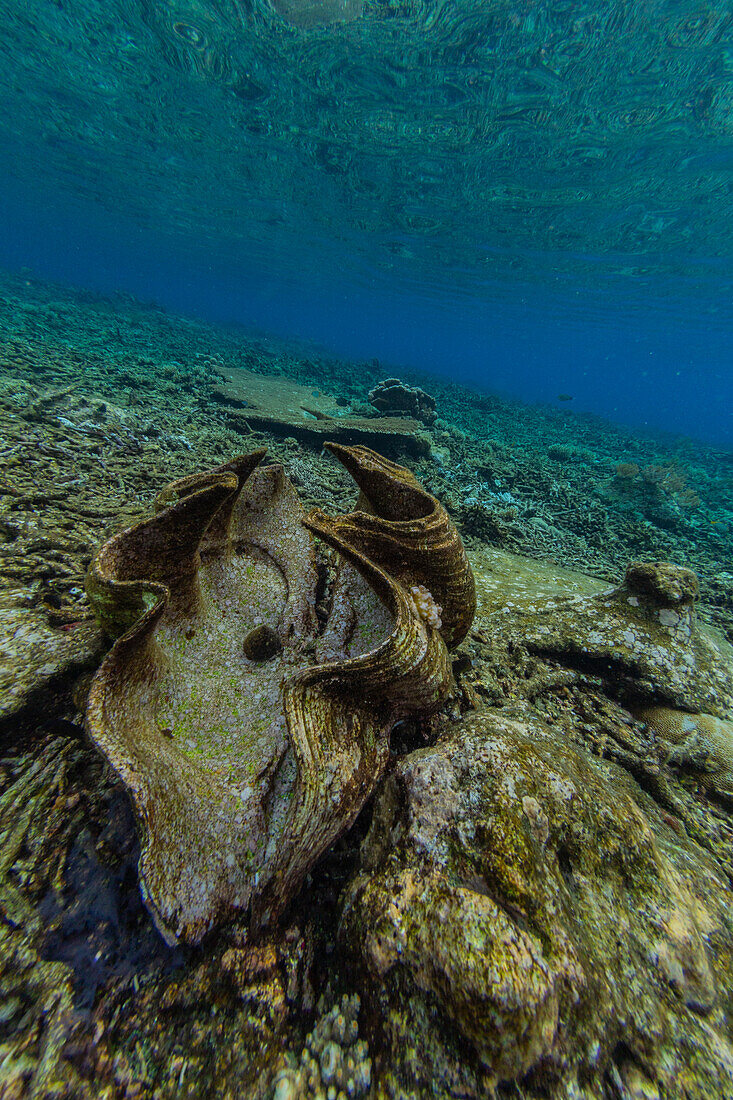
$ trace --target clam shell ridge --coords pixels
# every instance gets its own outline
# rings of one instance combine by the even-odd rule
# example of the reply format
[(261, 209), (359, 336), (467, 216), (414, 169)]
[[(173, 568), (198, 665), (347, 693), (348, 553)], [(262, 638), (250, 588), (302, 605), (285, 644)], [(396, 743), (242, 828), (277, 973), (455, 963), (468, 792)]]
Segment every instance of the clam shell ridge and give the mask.
[[(160, 494), (158, 515), (108, 540), (91, 564), (87, 591), (100, 619), (116, 640), (93, 681), (87, 712), (88, 733), (118, 773), (130, 796), (141, 832), (140, 874), (142, 894), (164, 938), (197, 943), (212, 925), (237, 910), (251, 911), (255, 925), (267, 922), (287, 904), (320, 854), (353, 821), (382, 774), (388, 755), (390, 729), (402, 715), (428, 712), (440, 704), (451, 684), (446, 642), (421, 620), (401, 580), (344, 535), (305, 518), (295, 490), (280, 466), (257, 467), (264, 452), (239, 457), (209, 473), (175, 482)], [(313, 530), (337, 548), (350, 569), (355, 566), (388, 613), (389, 624), (365, 653), (313, 665), (320, 629), (315, 611), (317, 576)], [(244, 656), (243, 638), (256, 626), (278, 634), (283, 651), (259, 664)]]
[(329, 537), (335, 545), (339, 540), (386, 570), (389, 575), (408, 589), (415, 585), (424, 585), (442, 609), (441, 634), (449, 649), (459, 644), (468, 633), (476, 611), (476, 597), (474, 577), (458, 532), (440, 502), (422, 487), (411, 472), (363, 446), (350, 447), (329, 443), (327, 447), (347, 469), (361, 490), (358, 510), (344, 516), (330, 517), (317, 510), (309, 515), (309, 526), (323, 537)]

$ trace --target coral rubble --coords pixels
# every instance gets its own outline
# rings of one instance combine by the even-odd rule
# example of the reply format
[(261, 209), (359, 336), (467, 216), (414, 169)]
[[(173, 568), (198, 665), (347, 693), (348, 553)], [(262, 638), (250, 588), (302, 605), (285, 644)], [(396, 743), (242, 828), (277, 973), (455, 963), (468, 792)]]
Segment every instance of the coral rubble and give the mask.
[(343, 1095), (354, 1099), (368, 1095), (372, 1081), (372, 1065), (366, 1041), (358, 1039), (358, 1019), (360, 1000), (359, 995), (345, 996), (327, 1012), (323, 1014), (307, 1037), (298, 1064), (291, 1056), (286, 1065), (274, 1074), (272, 1100), (314, 1100), (327, 1095)]

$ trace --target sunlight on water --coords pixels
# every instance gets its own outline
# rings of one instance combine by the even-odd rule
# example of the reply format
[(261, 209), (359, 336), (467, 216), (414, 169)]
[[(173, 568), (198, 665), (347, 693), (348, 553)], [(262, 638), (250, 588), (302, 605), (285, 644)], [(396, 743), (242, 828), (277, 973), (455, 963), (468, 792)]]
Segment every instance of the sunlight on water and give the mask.
[(730, 0), (0, 0), (0, 1100), (733, 1100), (733, 17)]
[(725, 2), (697, 7), (660, 0), (643, 5), (594, 2), (558, 5), (389, 2), (344, 6), (345, 23), (334, 5), (319, 5), (327, 25), (319, 26), (318, 4), (288, 3), (296, 14), (290, 26), (264, 1), (189, 2), (178, 0), (116, 4), (32, 1), (6, 10), (0, 79), (4, 107), (0, 127), (5, 171), (82, 194), (108, 210), (236, 257), (250, 244), (261, 261), (271, 248), (279, 270), (317, 264), (336, 242), (343, 271), (410, 287), (479, 293), (487, 283), (550, 283), (625, 297), (637, 286), (661, 301), (725, 303), (729, 309), (732, 224), (726, 209), (729, 202), (731, 81), (730, 12)]

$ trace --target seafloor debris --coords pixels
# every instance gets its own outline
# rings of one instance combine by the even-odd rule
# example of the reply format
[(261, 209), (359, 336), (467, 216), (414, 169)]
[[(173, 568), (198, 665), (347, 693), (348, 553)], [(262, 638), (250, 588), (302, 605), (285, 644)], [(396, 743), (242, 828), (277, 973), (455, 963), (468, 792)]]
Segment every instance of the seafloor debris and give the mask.
[[(305, 520), (296, 493), (280, 466), (257, 467), (263, 452), (242, 456), (207, 474), (185, 478), (162, 492), (163, 511), (105, 543), (91, 565), (87, 590), (103, 626), (118, 639), (92, 684), (87, 711), (87, 729), (128, 788), (142, 827), (141, 879), (145, 897), (164, 936), (197, 942), (221, 916), (253, 906), (259, 923), (282, 909), (324, 849), (351, 824), (378, 781), (388, 758), (390, 729), (400, 717), (436, 710), (452, 684), (447, 649), (465, 637), (475, 610), (473, 579), (460, 540), (444, 509), (405, 471), (365, 448), (332, 448), (358, 482), (371, 511), (336, 518), (315, 512)], [(351, 563), (335, 577), (331, 613), (323, 630), (318, 619), (316, 553), (312, 530)], [(438, 630), (419, 613), (409, 589), (420, 584), (442, 606)], [(278, 637), (269, 661), (255, 661), (245, 649), (254, 630)], [(326, 640), (331, 663), (315, 664), (319, 632)]]
[[(76, 1079), (72, 1066), (60, 1060), (60, 1053), (77, 1019), (74, 1009), (74, 972), (68, 965), (44, 952), (50, 901), (62, 895), (69, 851), (85, 817), (85, 806), (78, 790), (78, 774), (89, 752), (77, 740), (60, 737), (34, 744), (27, 752), (3, 758), (0, 764), (0, 1052), (0, 1095), (9, 1100), (44, 1100), (48, 1097), (87, 1095), (73, 1088)], [(90, 941), (95, 934), (85, 929)]]
[(435, 399), (418, 387), (412, 387), (396, 378), (381, 380), (376, 387), (369, 392), (369, 403), (383, 415), (390, 416), (408, 416), (429, 425), (433, 424), (437, 417)]

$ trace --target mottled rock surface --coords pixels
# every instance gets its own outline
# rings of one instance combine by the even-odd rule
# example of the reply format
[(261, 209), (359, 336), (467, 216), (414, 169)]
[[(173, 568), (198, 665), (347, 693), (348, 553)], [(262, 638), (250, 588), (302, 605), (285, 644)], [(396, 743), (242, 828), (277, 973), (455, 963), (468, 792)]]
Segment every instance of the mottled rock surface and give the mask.
[(609, 689), (621, 696), (659, 702), (675, 708), (709, 712), (724, 718), (733, 708), (733, 649), (723, 637), (699, 621), (694, 602), (697, 582), (691, 571), (665, 563), (639, 563), (630, 567), (623, 585), (596, 594), (549, 598), (526, 589), (497, 610), (493, 607), (482, 628), (486, 634), (501, 636), (503, 645), (508, 635), (532, 652), (582, 672), (601, 676)]
[(391, 1065), (384, 1078), (387, 1096), (490, 1096), (499, 1081), (523, 1081), (515, 1096), (606, 1098), (609, 1082), (637, 1082), (614, 1096), (733, 1097), (733, 1051), (729, 1021), (733, 956), (730, 882), (714, 856), (670, 825), (663, 809), (618, 766), (585, 752), (527, 710), (522, 714), (485, 710), (457, 724), (444, 741), (403, 758), (382, 792), (363, 851), (363, 866), (345, 898), (341, 943), (358, 959), (369, 1001), (381, 1018)]

